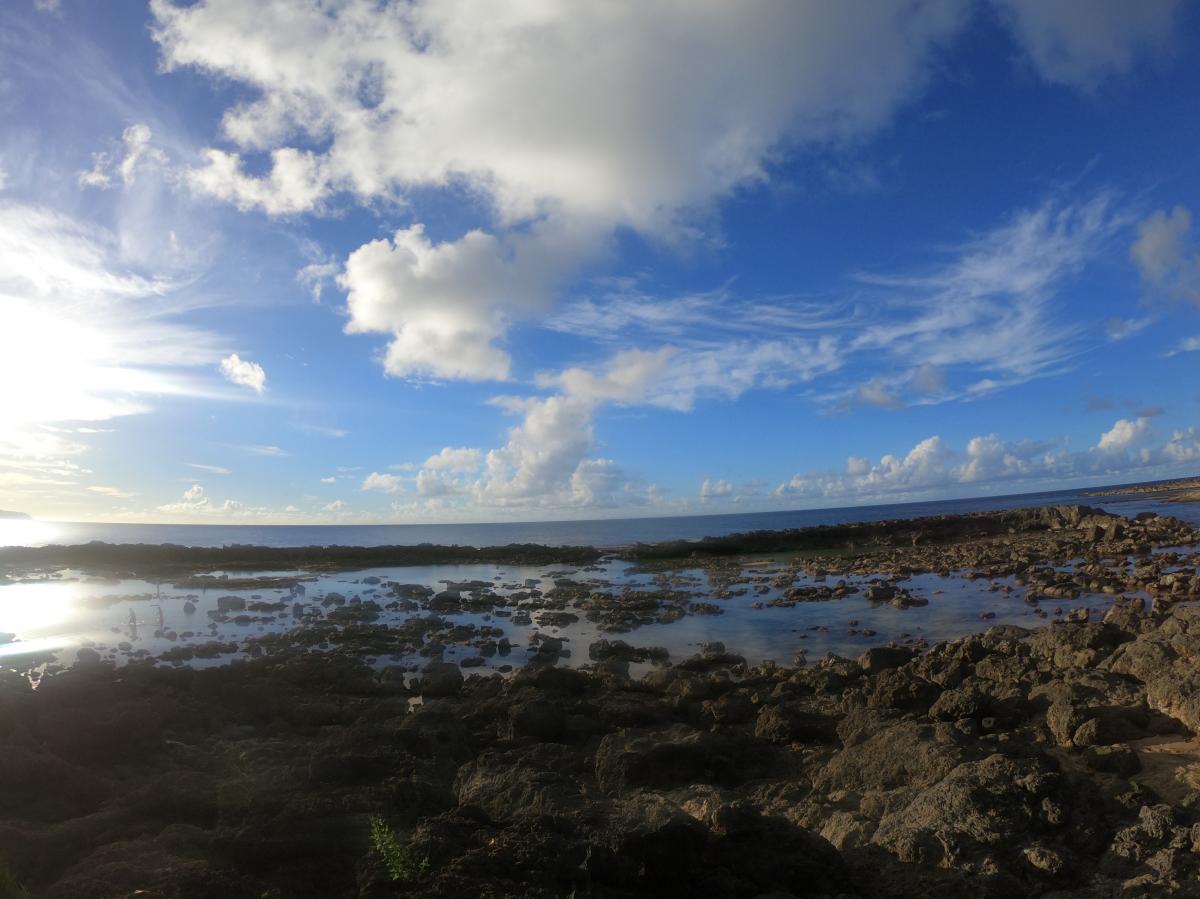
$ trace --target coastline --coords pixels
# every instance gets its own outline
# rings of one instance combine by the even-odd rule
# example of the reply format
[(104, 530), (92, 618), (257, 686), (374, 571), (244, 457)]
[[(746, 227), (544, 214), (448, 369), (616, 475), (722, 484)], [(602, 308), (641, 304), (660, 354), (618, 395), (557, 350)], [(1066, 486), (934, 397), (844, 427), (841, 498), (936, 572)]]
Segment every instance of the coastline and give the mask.
[[(393, 579), (345, 575), (362, 596), (334, 596), (318, 574), (264, 575), (255, 566), (288, 558), (259, 548), (51, 547), (0, 556), (9, 574), (108, 556), (105, 572), (176, 577), (211, 600), (211, 625), (245, 633), (234, 660), (181, 640), (162, 654), (84, 645), (69, 667), (44, 662), (37, 675), (0, 675), (0, 865), (40, 896), (314, 896), (830, 896), (1186, 895), (1200, 871), (1200, 740), (1200, 650), (1200, 531), (1152, 512), (1129, 518), (1082, 506), (1054, 506), (639, 545), (622, 552), (647, 588), (598, 576), (602, 552), (573, 548), (576, 572), (546, 548), (415, 548), (430, 558), (514, 567), (533, 558), (547, 570), (539, 586), (466, 580), (437, 591)], [(707, 621), (717, 636), (736, 606), (781, 621), (822, 609), (878, 609), (902, 623), (938, 613), (950, 599), (917, 585), (923, 577), (953, 581), (1030, 615), (1031, 628), (976, 617), (973, 632), (945, 641), (863, 642), (859, 651), (782, 663), (749, 661), (736, 643), (712, 639), (688, 654), (647, 645), (640, 635)], [(529, 618), (529, 643), (497, 656), (498, 625)], [(291, 557), (323, 571), (358, 558), (307, 547)], [(582, 648), (573, 629), (585, 624), (607, 635)], [(308, 610), (298, 617), (272, 598), (283, 591)], [(157, 604), (173, 609), (184, 595), (163, 595)], [(482, 666), (507, 660), (507, 674)], [(273, 618), (279, 631), (254, 634)]]

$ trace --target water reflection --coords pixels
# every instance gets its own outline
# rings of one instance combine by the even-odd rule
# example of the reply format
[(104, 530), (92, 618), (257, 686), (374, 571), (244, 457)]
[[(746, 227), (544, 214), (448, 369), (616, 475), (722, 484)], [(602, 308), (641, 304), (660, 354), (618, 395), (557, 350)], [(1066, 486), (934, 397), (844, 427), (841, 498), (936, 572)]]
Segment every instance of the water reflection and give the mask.
[[(80, 579), (70, 570), (57, 579), (0, 586), (0, 645), (15, 636), (24, 642), (3, 649), (0, 655), (56, 651), (61, 664), (72, 664), (78, 645), (116, 663), (166, 654), (173, 664), (216, 665), (247, 656), (254, 638), (287, 632), (360, 602), (377, 601), (380, 625), (398, 625), (414, 615), (427, 615), (394, 603), (388, 582), (425, 585), (439, 592), (448, 581), (489, 583), (500, 597), (534, 588), (548, 594), (564, 575), (577, 583), (597, 579), (603, 592), (620, 593), (624, 585), (649, 593), (660, 591), (653, 575), (632, 572), (626, 563), (614, 560), (596, 568), (577, 571), (543, 567), (478, 565), (389, 568), (304, 576), (299, 586), (277, 574), (258, 585), (246, 584), (256, 573), (238, 572), (235, 580), (203, 589), (143, 581)], [(621, 639), (637, 647), (665, 646), (674, 661), (693, 654), (701, 643), (720, 641), (752, 662), (771, 660), (788, 665), (800, 655), (814, 660), (828, 652), (854, 656), (870, 646), (895, 641), (951, 639), (1001, 623), (1036, 627), (1045, 623), (1009, 579), (972, 580), (928, 574), (911, 577), (903, 586), (929, 601), (925, 607), (900, 609), (883, 602), (871, 603), (861, 592), (839, 599), (783, 607), (770, 604), (782, 592), (774, 577), (788, 567), (778, 563), (746, 569), (743, 588), (756, 583), (758, 588), (719, 592), (701, 568), (672, 572), (671, 583), (720, 608), (721, 615), (689, 615), (678, 621), (648, 624), (627, 633), (609, 633), (571, 603), (566, 608), (578, 618), (561, 626), (538, 625), (540, 603), (517, 599), (501, 608), (443, 612), (449, 624), (491, 628), (512, 642), (513, 653), (480, 659), (478, 647), (448, 641), (444, 649), (447, 662), (471, 658), (473, 665), (489, 668), (521, 664), (532, 639), (537, 632), (564, 638), (568, 665), (589, 664), (588, 645), (599, 638)], [(1068, 609), (1082, 605), (1101, 613), (1113, 598), (1095, 594), (1064, 605)], [(427, 658), (384, 656), (376, 664), (424, 664)], [(796, 583), (815, 583), (802, 575)]]
[(29, 583), (19, 583), (0, 587), (0, 633), (15, 634), (25, 639), (50, 636), (55, 630), (71, 620), (75, 613), (78, 585), (74, 583), (54, 581)]

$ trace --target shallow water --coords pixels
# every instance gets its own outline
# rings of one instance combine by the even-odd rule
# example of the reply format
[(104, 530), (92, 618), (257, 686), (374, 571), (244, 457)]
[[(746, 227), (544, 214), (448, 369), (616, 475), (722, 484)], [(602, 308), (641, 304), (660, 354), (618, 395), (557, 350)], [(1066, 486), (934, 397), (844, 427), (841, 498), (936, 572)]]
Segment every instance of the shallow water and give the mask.
[[(331, 594), (342, 594), (347, 604), (374, 599), (382, 606), (393, 600), (386, 583), (419, 584), (441, 591), (448, 582), (483, 581), (494, 584), (494, 593), (505, 597), (532, 584), (545, 593), (563, 576), (575, 582), (599, 581), (601, 591), (619, 593), (621, 589), (662, 590), (653, 574), (637, 571), (624, 561), (614, 560), (582, 570), (553, 566), (448, 565), (371, 569), (314, 576), (285, 571), (235, 573), (235, 578), (300, 575), (304, 596), (282, 587), (187, 589), (140, 580), (95, 579), (74, 571), (62, 571), (55, 577), (0, 586), (0, 665), (24, 671), (45, 665), (51, 653), (58, 664), (71, 665), (79, 648), (87, 646), (117, 664), (182, 646), (218, 641), (237, 644), (237, 652), (173, 663), (201, 667), (247, 658), (247, 640), (304, 626), (293, 605), (301, 602), (306, 614), (323, 616), (334, 607), (321, 604)], [(929, 604), (905, 609), (867, 600), (861, 592), (839, 599), (798, 603), (791, 608), (766, 605), (782, 591), (769, 582), (789, 567), (782, 561), (747, 565), (738, 584), (729, 584), (727, 571), (716, 584), (702, 568), (673, 571), (667, 576), (672, 589), (693, 593), (689, 600), (715, 603), (723, 612), (716, 615), (688, 615), (674, 622), (648, 624), (625, 633), (607, 632), (570, 603), (565, 610), (579, 616), (579, 622), (559, 627), (537, 625), (540, 610), (528, 602), (480, 612), (442, 613), (445, 622), (498, 628), (513, 646), (512, 652), (485, 658), (483, 668), (521, 665), (536, 632), (563, 638), (569, 655), (559, 663), (574, 666), (589, 664), (588, 646), (597, 639), (621, 640), (638, 647), (665, 646), (674, 662), (696, 652), (702, 644), (718, 640), (753, 663), (768, 660), (790, 665), (799, 655), (813, 660), (829, 652), (854, 656), (872, 645), (952, 639), (1002, 623), (1035, 628), (1046, 623), (1008, 578), (992, 581), (922, 573), (898, 583)], [(282, 612), (232, 612), (223, 620), (212, 620), (222, 596), (237, 596), (249, 602), (286, 603)], [(1071, 601), (1042, 602), (1045, 613), (1085, 606), (1101, 613), (1114, 597), (1096, 593)], [(382, 609), (376, 624), (396, 624), (424, 612)], [(480, 654), (474, 646), (447, 644), (443, 658), (451, 662)], [(425, 664), (427, 657), (398, 655), (373, 659), (377, 666)], [(529, 608), (533, 623), (520, 625), (504, 614)], [(790, 582), (801, 587), (819, 583), (800, 573)], [(846, 578), (847, 583), (865, 585), (871, 578)], [(263, 620), (236, 620), (237, 614)]]

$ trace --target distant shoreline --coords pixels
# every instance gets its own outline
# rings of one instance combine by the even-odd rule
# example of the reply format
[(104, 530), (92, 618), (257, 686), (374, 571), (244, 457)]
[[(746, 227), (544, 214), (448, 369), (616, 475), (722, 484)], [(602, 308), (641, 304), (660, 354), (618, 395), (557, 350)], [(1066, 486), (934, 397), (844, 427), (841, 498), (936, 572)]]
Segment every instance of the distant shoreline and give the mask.
[(600, 548), (589, 546), (558, 546), (530, 543), (484, 546), (422, 544), (418, 545), (278, 547), (234, 544), (219, 547), (91, 542), (85, 544), (0, 547), (0, 573), (73, 567), (90, 572), (167, 578), (216, 570), (259, 571), (289, 570), (324, 571), (428, 565), (483, 564), (509, 565), (592, 564), (604, 558), (620, 558), (639, 563), (775, 553), (856, 552), (947, 544), (999, 538), (1014, 532), (1051, 529), (1052, 513), (1072, 509), (1074, 516), (1120, 518), (1080, 504), (1044, 506), (752, 531), (703, 538), (639, 542)]
[(1125, 495), (1143, 498), (1152, 498), (1165, 502), (1181, 503), (1186, 502), (1200, 502), (1200, 477), (1190, 477), (1158, 482), (1125, 486), (1118, 488), (1107, 488), (1088, 491), (1085, 496), (1103, 497)]

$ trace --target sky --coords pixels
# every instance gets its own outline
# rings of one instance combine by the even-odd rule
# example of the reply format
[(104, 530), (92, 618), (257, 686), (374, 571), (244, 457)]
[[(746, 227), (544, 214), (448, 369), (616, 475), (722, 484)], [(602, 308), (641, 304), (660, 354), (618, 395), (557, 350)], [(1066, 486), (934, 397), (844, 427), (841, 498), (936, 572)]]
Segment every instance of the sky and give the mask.
[(244, 523), (384, 523), (566, 519), (812, 508), (1053, 489), (1200, 474), (1200, 115), (1200, 6), (1171, 0), (850, 0), (845, 2), (478, 0), (150, 0), (8, 0), (0, 13), (0, 508), (55, 520)]

